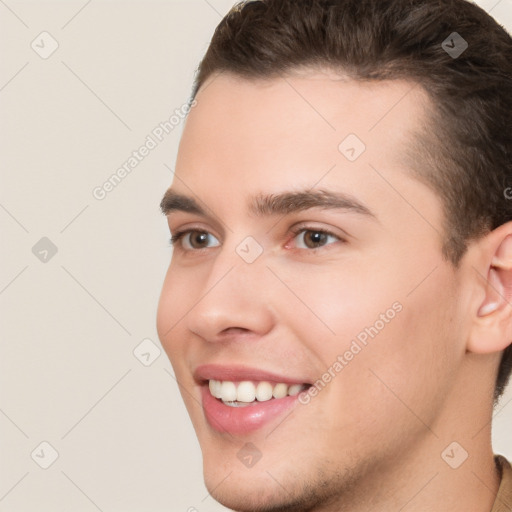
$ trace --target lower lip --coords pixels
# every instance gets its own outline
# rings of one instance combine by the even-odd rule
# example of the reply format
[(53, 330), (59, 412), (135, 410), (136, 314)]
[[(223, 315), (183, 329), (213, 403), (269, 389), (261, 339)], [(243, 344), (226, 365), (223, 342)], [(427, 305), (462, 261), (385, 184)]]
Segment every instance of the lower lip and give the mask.
[(260, 402), (255, 401), (253, 405), (238, 407), (231, 407), (226, 405), (221, 401), (212, 396), (207, 384), (202, 386), (201, 390), (202, 394), (202, 403), (206, 418), (210, 426), (219, 432), (234, 434), (246, 434), (261, 428), (266, 424), (277, 418), (293, 406), (298, 402), (298, 395), (292, 396)]

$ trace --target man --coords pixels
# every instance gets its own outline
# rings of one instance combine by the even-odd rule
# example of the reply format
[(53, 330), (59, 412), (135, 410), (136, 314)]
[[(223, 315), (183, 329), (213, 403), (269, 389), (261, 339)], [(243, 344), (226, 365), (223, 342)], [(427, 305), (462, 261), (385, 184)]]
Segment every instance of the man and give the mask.
[(505, 30), (476, 5), (460, 0), (266, 0), (239, 4), (220, 22), (198, 71), (190, 111), (179, 146), (174, 182), (160, 203), (168, 219), (174, 250), (159, 304), (157, 331), (171, 361), (203, 452), (205, 483), (212, 497), (236, 511), (368, 511), (499, 512), (512, 510), (512, 469), (505, 457), (492, 454), (491, 415), (507, 383), (512, 366), (512, 101), (512, 40)]

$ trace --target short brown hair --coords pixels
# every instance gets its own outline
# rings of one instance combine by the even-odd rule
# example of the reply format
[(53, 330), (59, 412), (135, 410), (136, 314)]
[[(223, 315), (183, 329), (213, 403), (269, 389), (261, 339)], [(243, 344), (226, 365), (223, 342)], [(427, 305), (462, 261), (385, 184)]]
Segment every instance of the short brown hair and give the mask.
[[(207, 51), (199, 66), (193, 88), (192, 99), (212, 73), (225, 71), (249, 79), (272, 78), (297, 68), (306, 66), (328, 68), (341, 71), (355, 80), (381, 80), (404, 79), (420, 84), (428, 93), (434, 105), (427, 124), (417, 133), (408, 155), (413, 173), (441, 196), (445, 215), (443, 255), (457, 267), (470, 241), (476, 239), (512, 219), (512, 196), (505, 192), (512, 184), (512, 39), (505, 29), (482, 9), (465, 0), (257, 0), (241, 2), (231, 9), (217, 27)], [(503, 393), (512, 371), (512, 344), (504, 350), (498, 373), (494, 395), (495, 404)], [(449, 52), (455, 42), (464, 50), (459, 56)]]

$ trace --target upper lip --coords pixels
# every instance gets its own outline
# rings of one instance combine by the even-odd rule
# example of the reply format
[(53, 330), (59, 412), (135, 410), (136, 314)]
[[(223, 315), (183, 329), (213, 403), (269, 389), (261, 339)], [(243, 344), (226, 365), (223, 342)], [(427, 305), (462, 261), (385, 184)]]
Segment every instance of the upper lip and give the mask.
[(284, 383), (289, 385), (298, 384), (308, 384), (307, 380), (294, 378), (262, 369), (240, 365), (203, 364), (197, 367), (193, 374), (195, 380), (202, 384), (209, 380), (228, 381), (267, 381), (277, 383)]

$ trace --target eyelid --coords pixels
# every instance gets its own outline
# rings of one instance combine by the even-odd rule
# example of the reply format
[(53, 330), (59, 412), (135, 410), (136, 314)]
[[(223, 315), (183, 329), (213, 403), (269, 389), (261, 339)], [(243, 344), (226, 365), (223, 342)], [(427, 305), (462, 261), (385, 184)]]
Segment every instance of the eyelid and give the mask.
[(169, 226), (171, 232), (173, 236), (181, 233), (192, 231), (204, 232), (207, 233), (212, 234), (218, 238), (214, 233), (210, 227), (207, 228), (200, 224), (196, 224), (192, 222), (193, 223), (185, 223), (178, 228), (173, 229)]
[(304, 221), (297, 224), (291, 227), (288, 231), (296, 236), (299, 232), (304, 231), (316, 231), (325, 233), (333, 236), (343, 241), (347, 242), (351, 237), (344, 231), (339, 228), (333, 228), (320, 225), (320, 226), (315, 225), (308, 221)]

